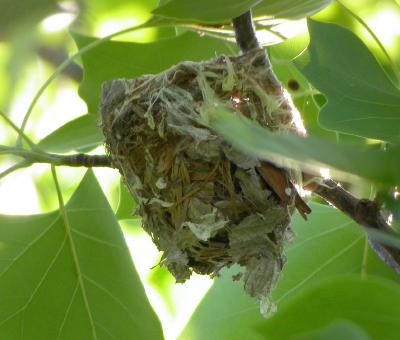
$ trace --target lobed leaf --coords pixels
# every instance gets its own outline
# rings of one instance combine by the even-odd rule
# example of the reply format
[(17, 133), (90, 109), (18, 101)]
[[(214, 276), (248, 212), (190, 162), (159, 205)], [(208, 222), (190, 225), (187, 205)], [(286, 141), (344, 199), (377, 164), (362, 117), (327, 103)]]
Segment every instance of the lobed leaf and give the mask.
[(323, 107), (319, 115), (319, 122), (324, 128), (354, 135), (396, 143), (400, 143), (400, 91), (389, 79), (377, 61), (362, 41), (349, 30), (336, 25), (309, 20), (308, 24), (311, 42), (305, 53), (294, 62), (313, 85), (328, 97), (328, 102)]
[(2, 293), (0, 300), (0, 338), (5, 339), (126, 339), (139, 338), (162, 339), (162, 332), (159, 321), (150, 306), (139, 278), (134, 268), (120, 228), (108, 203), (92, 172), (89, 170), (66, 206), (67, 223), (65, 222), (58, 211), (48, 214), (29, 216), (0, 216), (0, 289)]

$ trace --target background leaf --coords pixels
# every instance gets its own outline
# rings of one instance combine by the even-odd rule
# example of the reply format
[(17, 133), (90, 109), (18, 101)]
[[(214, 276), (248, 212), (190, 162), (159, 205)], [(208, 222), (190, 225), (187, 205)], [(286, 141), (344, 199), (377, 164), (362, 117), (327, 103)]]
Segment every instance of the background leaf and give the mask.
[(103, 143), (104, 137), (99, 127), (99, 117), (95, 114), (87, 114), (73, 120), (62, 126), (47, 136), (38, 143), (38, 147), (50, 152), (66, 152), (74, 150), (85, 152), (95, 148)]
[(319, 116), (319, 122), (324, 128), (342, 132), (396, 143), (400, 142), (400, 92), (389, 79), (374, 57), (361, 40), (350, 31), (339, 26), (310, 20), (308, 24), (311, 42), (307, 50), (295, 63), (305, 75), (312, 84), (328, 97), (328, 102), (322, 109)]
[[(174, 38), (161, 40), (156, 42), (143, 44), (111, 41), (103, 44), (97, 48), (83, 55), (82, 60), (84, 68), (85, 77), (79, 92), (81, 96), (86, 102), (90, 112), (98, 112), (98, 108), (101, 89), (101, 84), (105, 81), (120, 78), (135, 78), (145, 74), (155, 74), (163, 71), (176, 64), (186, 60), (195, 61), (199, 61), (215, 57), (215, 54), (230, 54), (234, 53), (235, 49), (233, 44), (224, 43), (219, 40), (208, 37), (200, 37), (197, 33), (188, 32)], [(82, 36), (75, 33), (73, 36), (79, 48), (97, 39)]]
[[(272, 340), (299, 338), (295, 336), (316, 328), (326, 326), (334, 320), (341, 319), (350, 320), (360, 327), (373, 339), (381, 339), (394, 340), (398, 338), (398, 328), (400, 317), (400, 286), (389, 281), (376, 278), (365, 279), (358, 277), (341, 277), (327, 280), (311, 287), (300, 296), (295, 297), (288, 304), (282, 304), (280, 312), (269, 320), (264, 322), (260, 329), (262, 334)], [(336, 333), (336, 339), (341, 338)]]
[(315, 331), (309, 332), (305, 334), (298, 335), (294, 338), (297, 340), (333, 340), (340, 339), (363, 340), (371, 340), (371, 339), (366, 332), (355, 324), (346, 320), (342, 320), (340, 319), (325, 327), (322, 329)]
[(201, 1), (193, 0), (171, 0), (162, 5), (154, 10), (153, 14), (160, 16), (169, 18), (180, 21), (214, 23), (219, 23), (228, 22), (233, 18), (242, 14), (262, 0), (205, 0)]
[(179, 21), (190, 22), (196, 22), (210, 24), (218, 24), (230, 22), (232, 18), (239, 16), (252, 7), (253, 17), (262, 17), (270, 19), (289, 19), (293, 20), (309, 16), (319, 11), (331, 3), (331, 0), (311, 0), (307, 1), (299, 0), (222, 0), (205, 0), (201, 1), (189, 0), (172, 0), (163, 3), (152, 12), (156, 15)]
[(36, 25), (45, 16), (57, 11), (57, 1), (53, 0), (27, 0), (23, 1), (1, 0), (0, 5), (0, 13), (1, 27), (0, 40), (4, 38), (11, 31), (21, 27), (21, 25), (32, 26)]
[(329, 167), (361, 177), (380, 184), (395, 185), (400, 182), (400, 175), (397, 170), (400, 166), (399, 151), (398, 147), (391, 149), (387, 152), (366, 147), (355, 146), (351, 144), (336, 144), (327, 139), (314, 136), (306, 138), (286, 134), (276, 135), (257, 125), (242, 115), (238, 116), (233, 112), (219, 107), (209, 115), (211, 127), (235, 146), (243, 151), (263, 159), (269, 159), (279, 164), (291, 167), (298, 165), (307, 170), (316, 171), (322, 166)]
[(119, 185), (119, 200), (117, 209), (116, 213), (116, 217), (120, 220), (121, 219), (131, 219), (136, 217), (134, 215), (135, 211), (136, 206), (137, 208), (137, 203), (136, 203), (122, 179), (121, 178)]
[(88, 171), (78, 188), (66, 206), (66, 211), (69, 223), (65, 224), (59, 212), (42, 215), (28, 216), (0, 216), (1, 247), (0, 252), (0, 289), (2, 293), (0, 304), (0, 337), (4, 339), (113, 339), (126, 339), (139, 338), (162, 339), (162, 331), (158, 320), (148, 302), (113, 213), (92, 172)]
[(313, 15), (327, 6), (333, 1), (329, 0), (310, 0), (306, 1), (302, 0), (264, 0), (256, 6), (253, 10), (254, 17), (263, 16), (275, 19), (289, 19), (293, 20), (302, 18)]
[[(296, 235), (293, 243), (286, 248), (287, 262), (277, 286), (273, 293), (273, 299), (277, 304), (278, 308), (277, 317), (281, 314), (281, 305), (301, 297), (308, 287), (323, 280), (333, 278), (340, 275), (357, 274), (360, 278), (363, 271), (365, 277), (377, 276), (391, 280), (398, 285), (400, 281), (398, 275), (390, 268), (380, 261), (369, 247), (365, 248), (365, 236), (360, 227), (336, 209), (314, 203), (310, 205), (313, 211), (307, 223), (298, 215), (294, 216), (291, 226)], [(254, 327), (264, 320), (260, 314), (258, 303), (244, 294), (242, 285), (236, 282), (232, 282), (231, 275), (236, 274), (240, 269), (235, 268), (224, 272), (221, 278), (216, 279), (214, 284), (200, 304), (180, 337), (181, 340), (206, 339), (265, 339), (265, 336), (253, 332)], [(321, 305), (316, 311), (320, 312), (325, 310), (325, 306)], [(312, 323), (312, 318), (306, 322)]]

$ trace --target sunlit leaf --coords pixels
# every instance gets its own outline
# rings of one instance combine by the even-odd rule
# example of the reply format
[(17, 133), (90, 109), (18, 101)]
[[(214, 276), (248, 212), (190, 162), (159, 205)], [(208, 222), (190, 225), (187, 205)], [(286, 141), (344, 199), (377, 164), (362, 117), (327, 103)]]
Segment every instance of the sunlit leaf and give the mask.
[(352, 145), (336, 144), (327, 139), (313, 136), (303, 138), (292, 135), (274, 134), (256, 125), (248, 119), (221, 108), (217, 108), (210, 116), (210, 125), (230, 142), (245, 152), (250, 153), (257, 157), (269, 159), (281, 165), (298, 165), (307, 170), (315, 170), (322, 166), (329, 167), (365, 178), (378, 183), (389, 184), (396, 184), (400, 182), (400, 174), (396, 169), (400, 168), (399, 149), (394, 148), (386, 152), (369, 148), (363, 148)]
[(38, 146), (44, 150), (52, 152), (66, 152), (74, 150), (81, 151), (87, 151), (95, 148), (103, 143), (104, 138), (99, 127), (99, 119), (97, 115), (90, 114), (86, 114), (67, 123), (47, 136), (39, 142)]
[(313, 15), (327, 6), (333, 1), (331, 0), (306, 0), (308, 1), (300, 0), (264, 0), (254, 8), (253, 13), (255, 17), (259, 16), (274, 19), (283, 18), (292, 20), (302, 18)]
[[(273, 299), (277, 304), (279, 316), (281, 304), (287, 303), (300, 296), (309, 286), (322, 280), (346, 274), (356, 274), (361, 277), (363, 270), (365, 277), (376, 276), (386, 278), (398, 283), (400, 279), (394, 271), (378, 259), (369, 247), (365, 250), (365, 236), (360, 227), (336, 209), (311, 203), (312, 213), (307, 223), (299, 215), (295, 216), (291, 225), (296, 235), (293, 244), (289, 245), (286, 251), (287, 261), (280, 280), (273, 294)], [(196, 310), (181, 336), (180, 340), (199, 339), (265, 339), (265, 336), (252, 332), (255, 325), (264, 320), (260, 314), (258, 303), (254, 300), (246, 296), (240, 283), (232, 282), (231, 276), (239, 272), (237, 267), (223, 273), (222, 277), (215, 280), (214, 284)], [(325, 307), (321, 305), (318, 311), (325, 311)]]
[(29, 216), (0, 216), (0, 289), (2, 293), (0, 300), (0, 339), (72, 339), (77, 340), (100, 339), (162, 339), (162, 333), (160, 325), (146, 298), (144, 291), (133, 265), (121, 231), (111, 209), (92, 172), (88, 171), (80, 185), (66, 206), (67, 221), (65, 222), (58, 211), (49, 214)]
[[(200, 37), (197, 33), (188, 32), (177, 37), (144, 44), (138, 43), (117, 42), (113, 41), (107, 42), (83, 55), (82, 59), (84, 68), (85, 76), (84, 80), (80, 88), (80, 94), (87, 104), (90, 112), (98, 112), (98, 107), (101, 88), (101, 84), (105, 81), (120, 78), (135, 78), (144, 74), (155, 74), (161, 72), (175, 64), (179, 63), (186, 60), (197, 61), (214, 58), (216, 54), (230, 54), (234, 53), (233, 46), (210, 37)], [(81, 48), (96, 39), (74, 34), (74, 38), (79, 48)]]
[(311, 42), (306, 52), (295, 62), (311, 83), (328, 97), (328, 102), (322, 109), (319, 116), (319, 122), (325, 128), (342, 132), (396, 143), (400, 142), (400, 91), (395, 87), (371, 53), (358, 37), (348, 30), (336, 25), (318, 22), (309, 20), (309, 27)]
[(165, 3), (153, 11), (153, 14), (177, 20), (192, 22), (217, 23), (228, 22), (233, 18), (239, 16), (258, 3), (262, 0), (205, 0), (201, 1), (193, 0), (172, 0)]
[(152, 12), (155, 14), (173, 20), (189, 22), (196, 22), (212, 24), (225, 23), (247, 11), (252, 8), (254, 16), (271, 19), (297, 19), (312, 15), (319, 11), (331, 3), (331, 0), (310, 0), (308, 1), (300, 0), (213, 0), (199, 1), (191, 0), (172, 0), (162, 4)]
[[(290, 339), (320, 327), (328, 326), (333, 321), (339, 319), (350, 320), (367, 333), (373, 339), (396, 339), (398, 335), (400, 308), (400, 285), (383, 279), (354, 277), (346, 277), (332, 278), (321, 283), (314, 285), (286, 304), (282, 304), (279, 312), (271, 319), (264, 322), (260, 329), (260, 333), (272, 340)], [(336, 334), (336, 339), (345, 339)], [(352, 336), (346, 339), (355, 339)]]

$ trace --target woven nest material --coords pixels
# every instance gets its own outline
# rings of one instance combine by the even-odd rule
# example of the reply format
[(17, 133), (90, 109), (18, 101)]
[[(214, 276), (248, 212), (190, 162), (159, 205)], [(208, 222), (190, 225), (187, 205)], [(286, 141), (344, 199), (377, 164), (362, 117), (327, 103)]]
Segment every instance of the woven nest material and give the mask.
[(285, 261), (282, 249), (292, 235), (289, 225), (293, 204), (282, 205), (279, 199), (265, 183), (257, 170), (258, 160), (235, 149), (207, 127), (207, 118), (211, 107), (217, 102), (256, 121), (262, 126), (276, 132), (298, 133), (293, 117), (292, 107), (281, 87), (272, 86), (269, 81), (268, 70), (263, 63), (264, 51), (256, 50), (238, 57), (220, 57), (214, 60), (199, 63), (183, 62), (158, 75), (147, 75), (131, 80), (114, 80), (103, 84), (101, 109), (103, 130), (108, 151), (113, 163), (120, 171), (128, 188), (138, 204), (137, 212), (142, 218), (143, 228), (148, 232), (163, 255), (161, 264), (166, 266), (178, 282), (185, 282), (193, 272), (215, 276), (224, 267), (239, 263), (243, 272), (234, 277), (243, 279), (245, 291), (250, 295), (259, 299), (264, 314), (272, 309), (268, 297), (278, 278)]

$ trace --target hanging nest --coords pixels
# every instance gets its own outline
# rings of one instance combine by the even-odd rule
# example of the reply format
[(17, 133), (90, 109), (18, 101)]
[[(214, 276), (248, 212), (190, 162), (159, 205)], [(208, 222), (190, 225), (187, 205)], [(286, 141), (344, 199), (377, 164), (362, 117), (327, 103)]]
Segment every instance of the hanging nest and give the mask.
[(136, 212), (142, 217), (143, 228), (147, 231), (163, 255), (161, 264), (166, 266), (178, 282), (185, 282), (193, 272), (215, 276), (224, 267), (239, 264), (244, 272), (234, 276), (235, 280), (243, 279), (245, 291), (260, 300), (263, 314), (268, 313), (273, 305), (269, 303), (268, 297), (279, 276), (285, 261), (282, 249), (292, 235), (289, 224), (294, 205), (294, 194), (284, 205), (259, 173), (260, 161), (237, 150), (207, 127), (207, 118), (216, 102), (244, 115), (270, 130), (280, 133), (300, 133), (293, 120), (293, 109), (282, 88), (271, 83), (269, 79), (269, 72), (264, 63), (264, 51), (257, 49), (238, 57), (220, 57), (214, 60), (199, 63), (183, 62), (158, 75), (147, 75), (131, 80), (115, 80), (107, 82), (103, 85), (101, 106), (102, 126), (106, 141), (106, 147), (114, 165), (121, 173), (128, 188), (139, 206)]

